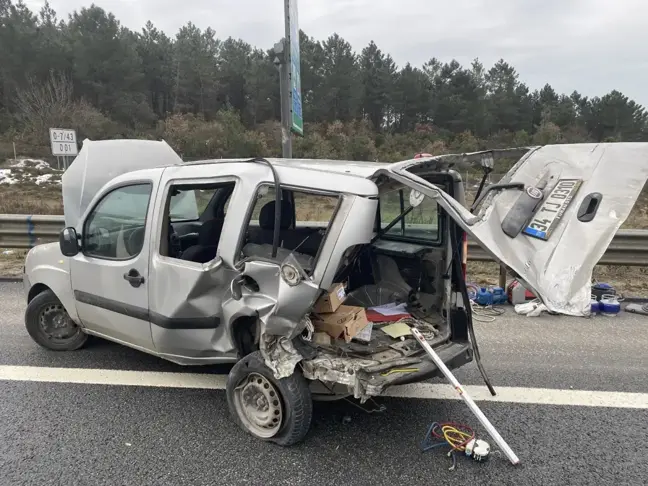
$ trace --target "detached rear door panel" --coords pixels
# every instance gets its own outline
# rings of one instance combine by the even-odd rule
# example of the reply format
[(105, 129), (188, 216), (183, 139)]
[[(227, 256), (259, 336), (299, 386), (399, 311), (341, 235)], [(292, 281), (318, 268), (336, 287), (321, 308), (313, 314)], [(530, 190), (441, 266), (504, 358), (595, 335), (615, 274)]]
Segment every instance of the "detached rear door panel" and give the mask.
[[(437, 190), (434, 195), (453, 218), (483, 247), (497, 259), (516, 272), (539, 295), (550, 310), (571, 315), (588, 315), (592, 269), (603, 255), (616, 232), (628, 216), (648, 178), (648, 143), (613, 143), (609, 144), (572, 144), (545, 146), (533, 149), (518, 162), (500, 182), (523, 183), (526, 190), (510, 189), (494, 192), (486, 198), (477, 215), (473, 215), (446, 194)], [(423, 187), (414, 167), (394, 169), (394, 173), (407, 178), (419, 188)], [(519, 233), (510, 230), (526, 217), (531, 218)], [(535, 199), (537, 204), (529, 204)]]

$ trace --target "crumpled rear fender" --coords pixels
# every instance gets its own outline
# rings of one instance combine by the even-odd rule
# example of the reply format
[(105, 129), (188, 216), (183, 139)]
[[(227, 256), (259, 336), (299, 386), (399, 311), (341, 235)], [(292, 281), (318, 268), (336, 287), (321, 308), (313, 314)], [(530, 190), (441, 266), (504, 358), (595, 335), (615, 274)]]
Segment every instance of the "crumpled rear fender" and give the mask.
[[(260, 341), (260, 350), (268, 367), (272, 370), (278, 379), (289, 376), (293, 373), (295, 365), (303, 358), (292, 344), (292, 340), (303, 332), (309, 322), (307, 315), (319, 292), (318, 286), (308, 279), (302, 279), (297, 285), (290, 285), (281, 277), (281, 265), (275, 263), (262, 261), (248, 261), (245, 265), (241, 275), (251, 280), (259, 288), (254, 290), (243, 285), (240, 300), (230, 297), (223, 302), (223, 315), (227, 322), (233, 323), (238, 317), (256, 316), (258, 320)], [(290, 257), (283, 264), (294, 261)]]

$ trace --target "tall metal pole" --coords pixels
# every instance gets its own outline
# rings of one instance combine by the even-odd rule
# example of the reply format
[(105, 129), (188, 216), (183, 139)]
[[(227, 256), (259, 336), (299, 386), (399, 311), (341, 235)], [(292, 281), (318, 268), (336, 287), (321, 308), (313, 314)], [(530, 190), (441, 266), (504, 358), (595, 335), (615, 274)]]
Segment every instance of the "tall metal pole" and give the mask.
[(273, 49), (273, 62), (280, 75), (280, 94), (281, 116), (282, 146), (282, 154), (284, 158), (292, 158), (292, 136), (293, 132), (303, 136), (303, 115), (302, 111), (299, 36), (297, 0), (284, 0), (285, 37), (276, 44)]
[[(282, 39), (284, 57), (283, 62), (279, 65), (280, 81), (281, 122), (282, 140), (282, 154), (283, 158), (292, 158), (292, 135), (291, 126), (292, 122), (291, 117), (291, 91), (290, 66), (287, 61), (289, 46), (286, 45), (286, 40)], [(290, 28), (286, 25), (286, 31)]]

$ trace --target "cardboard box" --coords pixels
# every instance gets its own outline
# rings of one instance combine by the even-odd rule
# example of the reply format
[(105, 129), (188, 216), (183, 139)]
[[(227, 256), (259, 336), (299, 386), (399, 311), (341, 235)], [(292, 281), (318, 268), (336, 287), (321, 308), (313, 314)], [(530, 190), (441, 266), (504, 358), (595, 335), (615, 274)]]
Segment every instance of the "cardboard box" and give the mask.
[(368, 322), (368, 324), (355, 335), (352, 339), (365, 343), (369, 343), (371, 340), (372, 332), (373, 328), (373, 324), (372, 322)]
[[(348, 343), (356, 336), (362, 332), (369, 323), (366, 316), (365, 309), (361, 307), (341, 305), (336, 311), (332, 313), (316, 314), (312, 321), (316, 330), (325, 332), (332, 337), (337, 339), (342, 337)], [(363, 333), (362, 337), (366, 337), (367, 333)]]
[(343, 283), (336, 283), (331, 286), (328, 291), (317, 300), (312, 311), (318, 314), (333, 313), (337, 311), (347, 297)]

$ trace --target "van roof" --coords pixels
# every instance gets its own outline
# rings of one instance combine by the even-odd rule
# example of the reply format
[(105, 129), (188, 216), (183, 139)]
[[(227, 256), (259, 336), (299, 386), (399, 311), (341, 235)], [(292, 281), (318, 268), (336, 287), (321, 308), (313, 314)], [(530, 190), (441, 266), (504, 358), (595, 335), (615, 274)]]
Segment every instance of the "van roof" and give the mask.
[[(280, 158), (266, 158), (264, 159), (276, 166), (290, 168), (298, 168), (304, 170), (312, 170), (337, 173), (357, 176), (365, 178), (371, 177), (379, 169), (386, 168), (389, 164), (385, 163), (365, 161), (353, 161), (322, 159), (298, 159), (294, 158), (290, 159)], [(181, 163), (183, 166), (188, 165), (202, 165), (222, 163), (233, 163), (246, 162), (250, 158), (240, 158), (236, 159), (215, 159)]]

